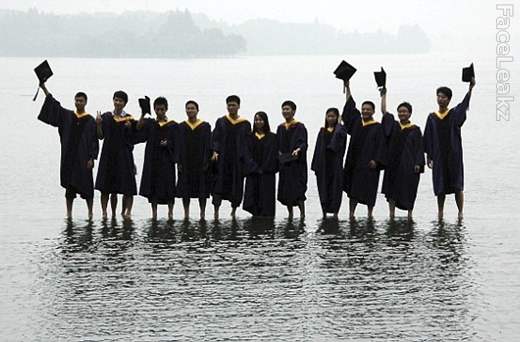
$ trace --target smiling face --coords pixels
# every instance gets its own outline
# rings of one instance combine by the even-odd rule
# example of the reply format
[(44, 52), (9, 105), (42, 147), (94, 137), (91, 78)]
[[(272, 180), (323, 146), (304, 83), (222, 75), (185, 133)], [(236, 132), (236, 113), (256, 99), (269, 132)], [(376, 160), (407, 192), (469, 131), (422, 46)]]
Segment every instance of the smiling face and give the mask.
[(254, 118), (254, 126), (257, 131), (262, 132), (264, 131), (265, 123), (262, 117), (261, 116), (257, 114)]
[(75, 99), (75, 103), (76, 111), (79, 113), (83, 113), (85, 110), (86, 102), (87, 102), (85, 98), (82, 96), (76, 96)]
[(362, 106), (361, 115), (362, 113), (362, 118), (364, 121), (368, 121), (371, 120), (375, 110), (374, 106), (370, 103), (363, 103)]
[(196, 119), (196, 118), (198, 114), (198, 110), (196, 105), (192, 103), (188, 103), (186, 106), (186, 113), (188, 117), (188, 119), (192, 120)]
[(410, 116), (411, 118), (411, 113), (407, 107), (405, 106), (400, 106), (398, 109), (398, 116), (401, 123), (405, 123), (409, 122)]
[(286, 105), (282, 106), (282, 114), (286, 121), (289, 122), (294, 118), (295, 112), (289, 105)]
[(113, 99), (114, 111), (118, 113), (121, 113), (125, 106), (126, 106), (126, 102), (122, 99), (118, 97), (114, 97)]

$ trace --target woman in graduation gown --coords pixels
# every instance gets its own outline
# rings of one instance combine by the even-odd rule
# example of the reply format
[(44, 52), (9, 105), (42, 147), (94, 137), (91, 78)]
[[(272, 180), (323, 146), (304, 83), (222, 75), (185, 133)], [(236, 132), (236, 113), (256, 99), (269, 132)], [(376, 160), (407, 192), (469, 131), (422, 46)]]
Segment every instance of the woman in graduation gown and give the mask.
[(395, 208), (408, 211), (408, 219), (412, 221), (412, 214), (417, 194), (417, 190), (420, 178), (420, 174), (424, 172), (424, 164), (425, 166), (423, 140), (421, 129), (410, 122), (410, 117), (412, 113), (412, 106), (406, 102), (399, 104), (397, 108), (399, 121), (395, 120), (393, 114), (387, 112), (386, 108), (386, 87), (381, 88), (381, 109), (383, 114), (382, 125), (385, 138), (387, 155), (382, 188), (382, 192), (386, 197), (389, 204), (389, 216), (392, 220), (395, 216)]
[(189, 218), (189, 214), (190, 198), (196, 198), (199, 200), (200, 212), (200, 220), (205, 219), (205, 210), (207, 199), (211, 192), (210, 166), (211, 150), (211, 125), (197, 117), (199, 110), (198, 104), (194, 101), (190, 100), (185, 105), (186, 113), (189, 118), (178, 125), (177, 134), (176, 160), (178, 168), (177, 197), (182, 198), (185, 212), (185, 219)]
[(275, 217), (275, 177), (278, 167), (278, 149), (276, 135), (270, 131), (268, 117), (265, 112), (256, 112), (254, 119), (253, 135), (250, 138), (249, 148), (251, 155), (253, 167), (246, 179), (245, 191), (243, 208), (254, 216), (271, 217)]
[(157, 219), (157, 204), (168, 204), (168, 219), (173, 219), (173, 211), (175, 196), (175, 161), (176, 133), (177, 123), (166, 116), (168, 105), (167, 99), (163, 97), (159, 97), (154, 101), (153, 106), (157, 119), (148, 118), (144, 118), (144, 112), (136, 127), (139, 131), (140, 141), (146, 141), (145, 153), (144, 158), (141, 180), (139, 191), (139, 195), (147, 198), (152, 208), (152, 218)]
[(92, 213), (94, 190), (93, 177), (92, 170), (99, 151), (99, 145), (96, 133), (96, 126), (95, 119), (84, 110), (87, 101), (87, 97), (85, 93), (76, 93), (75, 98), (76, 112), (63, 108), (59, 102), (49, 93), (45, 85), (42, 82), (41, 87), (46, 95), (45, 101), (41, 109), (38, 119), (45, 123), (58, 128), (61, 146), (60, 179), (61, 186), (66, 189), (67, 218), (71, 218), (73, 200), (78, 193), (87, 203), (89, 220), (92, 218)]
[(128, 101), (128, 97), (126, 93), (122, 91), (116, 91), (113, 97), (114, 111), (101, 114), (99, 111), (96, 119), (98, 139), (104, 140), (95, 184), (95, 188), (101, 192), (101, 198), (102, 214), (103, 218), (107, 218), (107, 207), (109, 198), (110, 197), (113, 218), (116, 214), (117, 204), (117, 194), (123, 194), (123, 201), (122, 216), (130, 219), (133, 202), (133, 196), (137, 194), (137, 187), (135, 178), (136, 172), (133, 154), (136, 132), (136, 127), (137, 121), (129, 114), (123, 110)]
[(354, 218), (355, 210), (358, 203), (366, 205), (368, 210), (368, 218), (372, 219), (372, 212), (375, 205), (379, 180), (380, 171), (384, 166), (385, 147), (383, 140), (384, 136), (382, 131), (381, 124), (373, 119), (373, 115), (375, 111), (375, 105), (369, 101), (362, 102), (362, 113), (356, 108), (356, 104), (351, 94), (349, 84), (349, 80), (345, 82), (347, 100), (344, 107), (342, 115), (342, 121), (347, 132), (351, 137), (348, 147), (344, 170), (344, 189), (350, 200), (349, 207), (350, 211), (349, 218)]
[(337, 108), (329, 108), (326, 112), (325, 125), (320, 130), (317, 139), (311, 165), (311, 170), (315, 171), (320, 201), (324, 218), (327, 213), (332, 213), (336, 218), (341, 205), (343, 189), (343, 158), (345, 153), (347, 133), (343, 125), (339, 123), (339, 112)]
[(439, 108), (438, 112), (430, 113), (427, 119), (424, 135), (424, 143), (428, 167), (432, 169), (432, 176), (434, 193), (437, 197), (438, 207), (438, 218), (443, 220), (443, 214), (445, 198), (446, 194), (450, 194), (454, 193), (457, 206), (459, 211), (458, 214), (460, 220), (463, 216), (463, 200), (464, 178), (463, 156), (461, 130), (466, 118), (473, 87), (475, 86), (475, 80), (473, 76), (469, 84), (469, 89), (462, 102), (455, 107), (450, 109), (448, 108), (452, 95), (452, 90), (446, 87), (441, 87), (437, 89), (437, 101)]

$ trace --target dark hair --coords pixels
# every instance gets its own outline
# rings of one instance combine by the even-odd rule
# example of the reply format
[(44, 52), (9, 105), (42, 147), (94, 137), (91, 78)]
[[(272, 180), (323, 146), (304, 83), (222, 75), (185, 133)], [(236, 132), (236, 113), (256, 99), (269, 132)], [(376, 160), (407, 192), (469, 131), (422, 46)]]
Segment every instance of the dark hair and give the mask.
[(128, 101), (128, 96), (124, 91), (120, 90), (119, 90), (115, 92), (113, 96), (113, 99), (117, 98), (122, 99), (125, 103), (125, 105)]
[(438, 96), (440, 92), (441, 93), (445, 95), (450, 99), (452, 98), (452, 90), (449, 88), (445, 86), (443, 86), (438, 88), (437, 87), (436, 93)]
[(199, 107), (198, 103), (193, 100), (188, 100), (185, 104), (185, 109), (189, 104), (193, 104), (196, 108), (198, 112), (199, 109)]
[(236, 95), (231, 95), (226, 98), (226, 103), (234, 102), (238, 104), (239, 106), (240, 104), (240, 98)]
[(375, 104), (371, 101), (367, 100), (363, 102), (362, 105), (363, 107), (366, 104), (370, 105), (375, 112)]
[(155, 107), (160, 105), (164, 105), (167, 110), (168, 108), (168, 102), (166, 98), (164, 97), (158, 97), (154, 100), (153, 105), (154, 109)]
[[(340, 122), (339, 121), (339, 110), (337, 108), (333, 107), (326, 109), (326, 117), (329, 112), (335, 113), (334, 114), (336, 115), (337, 119), (336, 123)], [(327, 119), (325, 116), (325, 123), (324, 127), (326, 128), (328, 127), (327, 123)]]
[(297, 107), (295, 103), (294, 102), (290, 100), (287, 100), (283, 102), (281, 107), (288, 106), (294, 111), (296, 111)]
[(86, 103), (88, 100), (86, 93), (83, 92), (79, 92), (75, 94), (75, 98), (79, 97), (83, 97), (85, 100)]
[(406, 102), (404, 102), (400, 103), (397, 107), (397, 109), (398, 111), (400, 107), (404, 107), (407, 108), (410, 114), (412, 113), (412, 105), (410, 103)]
[[(264, 133), (269, 133), (270, 131), (271, 133), (270, 128), (268, 117), (266, 113), (262, 111), (260, 111), (256, 113), (255, 116), (256, 118), (257, 115), (261, 117), (264, 122)], [(258, 132), (256, 128), (256, 126), (253, 121), (253, 132), (256, 133)]]

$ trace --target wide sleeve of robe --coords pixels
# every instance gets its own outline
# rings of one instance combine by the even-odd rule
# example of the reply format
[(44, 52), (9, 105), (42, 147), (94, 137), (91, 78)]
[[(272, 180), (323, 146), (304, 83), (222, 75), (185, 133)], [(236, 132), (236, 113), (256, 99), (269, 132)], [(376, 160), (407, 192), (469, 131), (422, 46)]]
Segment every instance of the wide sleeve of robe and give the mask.
[(463, 125), (466, 119), (466, 114), (469, 107), (469, 104), (471, 96), (471, 92), (468, 91), (468, 92), (465, 96), (462, 102), (460, 103), (453, 109), (454, 121), (457, 126), (460, 127)]
[(223, 129), (224, 131), (223, 125), (224, 123), (222, 118), (218, 118), (216, 122), (215, 127), (212, 133), (211, 142), (211, 147), (214, 152), (220, 153), (222, 152), (223, 144), (223, 136), (224, 134)]
[(428, 115), (428, 116), (425, 128), (423, 140), (424, 150), (426, 154), (428, 159), (433, 160), (433, 129), (431, 121), (432, 117), (432, 113)]
[(330, 142), (327, 148), (335, 152), (335, 153), (339, 153), (343, 154), (346, 147), (346, 144), (347, 132), (344, 126), (338, 123), (335, 128), (335, 130)]
[(353, 128), (358, 121), (361, 120), (361, 115), (360, 111), (356, 107), (356, 103), (351, 95), (345, 103), (341, 117), (345, 128), (348, 134), (352, 134)]
[(300, 156), (305, 153), (306, 153), (308, 145), (308, 139), (307, 130), (304, 125), (300, 123), (296, 128), (296, 133), (295, 131), (296, 139), (294, 149), (300, 148)]
[(95, 160), (97, 159), (99, 152), (99, 141), (97, 137), (96, 128), (96, 124), (95, 119), (91, 118), (89, 124), (89, 129), (90, 133), (89, 133), (87, 138), (88, 150), (89, 158)]
[(45, 100), (38, 117), (39, 120), (54, 127), (61, 127), (64, 121), (64, 117), (69, 111), (61, 106), (60, 102), (53, 98), (54, 97), (50, 94), (46, 96)]
[(261, 166), (262, 173), (276, 173), (278, 170), (278, 160), (279, 162), (278, 153), (278, 141), (276, 135), (273, 133), (271, 133), (266, 136), (267, 139), (264, 152), (264, 160)]
[(415, 165), (419, 165), (420, 167), (420, 173), (424, 172), (425, 161), (424, 154), (424, 141), (420, 127), (416, 127), (416, 133), (414, 136), (415, 159)]
[(132, 139), (134, 144), (137, 144), (146, 142), (149, 138), (151, 131), (153, 128), (155, 121), (155, 120), (150, 118), (146, 118), (143, 120), (143, 124), (141, 128), (138, 128), (138, 122), (132, 123), (132, 130), (134, 131), (132, 135)]

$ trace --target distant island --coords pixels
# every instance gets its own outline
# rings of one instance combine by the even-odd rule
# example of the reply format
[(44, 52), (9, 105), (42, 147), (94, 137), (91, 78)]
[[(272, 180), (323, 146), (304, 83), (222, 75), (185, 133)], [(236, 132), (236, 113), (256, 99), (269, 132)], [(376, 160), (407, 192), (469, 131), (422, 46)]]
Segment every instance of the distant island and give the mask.
[(307, 23), (285, 23), (273, 20), (263, 19), (248, 20), (238, 25), (230, 25), (221, 21), (215, 21), (203, 14), (193, 14), (188, 11), (173, 11), (162, 13), (139, 11), (116, 14), (109, 13), (58, 15), (42, 12), (33, 9), (26, 11), (0, 10), (0, 56), (39, 57), (96, 57), (119, 58), (182, 58), (223, 57), (241, 55), (339, 54), (380, 53), (424, 53), (429, 51), (431, 44), (425, 32), (418, 26), (402, 26), (395, 35), (379, 31), (364, 33), (355, 32), (345, 33), (331, 26), (317, 22)]

